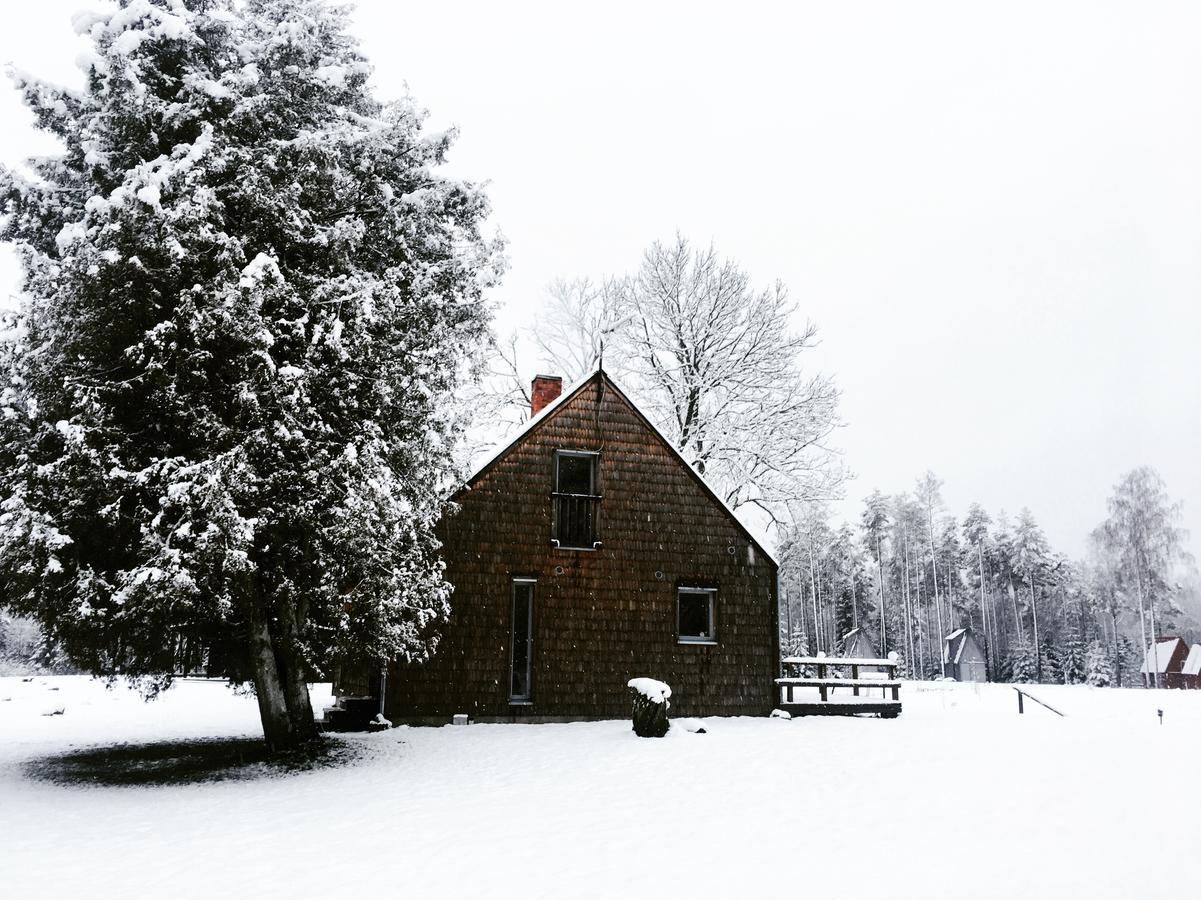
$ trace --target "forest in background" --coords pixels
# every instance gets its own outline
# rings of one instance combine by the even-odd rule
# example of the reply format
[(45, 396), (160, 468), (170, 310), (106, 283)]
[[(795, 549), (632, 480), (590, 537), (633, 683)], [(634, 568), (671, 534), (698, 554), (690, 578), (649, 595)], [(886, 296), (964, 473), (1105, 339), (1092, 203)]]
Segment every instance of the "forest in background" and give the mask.
[(1153, 639), (1179, 635), (1189, 642), (1201, 639), (1201, 585), (1194, 560), (1182, 549), (1186, 534), (1179, 526), (1180, 510), (1156, 471), (1144, 466), (1122, 476), (1108, 501), (1108, 517), (1090, 532), (1086, 557), (1075, 560), (1053, 548), (1030, 510), (992, 515), (976, 503), (957, 516), (943, 506), (940, 481), (930, 471), (917, 480), (913, 490), (890, 495), (875, 490), (864, 500), (858, 522), (835, 524), (822, 503), (797, 508), (778, 545), (781, 566), (781, 648), (785, 656), (841, 652), (843, 637), (854, 628), (864, 628), (882, 654), (897, 652), (906, 678), (940, 678), (944, 636), (961, 627), (971, 627), (986, 651), (988, 680), (1127, 686), (1141, 685), (1142, 649)]

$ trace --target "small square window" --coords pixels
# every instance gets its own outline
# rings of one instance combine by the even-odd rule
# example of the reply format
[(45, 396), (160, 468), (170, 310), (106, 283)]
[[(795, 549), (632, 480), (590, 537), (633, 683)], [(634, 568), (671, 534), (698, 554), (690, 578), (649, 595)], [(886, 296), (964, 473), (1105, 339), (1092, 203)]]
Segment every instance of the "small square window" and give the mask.
[(679, 588), (678, 593), (678, 609), (677, 620), (678, 638), (681, 643), (712, 643), (716, 642), (715, 617), (715, 590), (698, 588)]

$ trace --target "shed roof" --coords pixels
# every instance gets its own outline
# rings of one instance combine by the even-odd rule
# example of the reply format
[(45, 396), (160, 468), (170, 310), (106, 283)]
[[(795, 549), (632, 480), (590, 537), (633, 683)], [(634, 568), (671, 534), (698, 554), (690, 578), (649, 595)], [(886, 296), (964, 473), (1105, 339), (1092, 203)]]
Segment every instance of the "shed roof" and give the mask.
[(774, 553), (768, 549), (768, 543), (747, 526), (728, 503), (717, 493), (687, 460), (659, 428), (649, 419), (614, 381), (611, 375), (598, 365), (562, 391), (560, 395), (527, 421), (515, 434), (501, 442), (495, 450), (477, 466), (467, 479), (463, 488), (470, 488), (471, 484), (502, 459), (527, 436), (598, 378), (603, 378), (606, 385), (617, 393), (645, 425), (678, 460), (702, 488), (729, 516), (751, 541), (759, 552), (778, 568), (779, 562)]
[(1170, 668), (1174, 656), (1184, 648), (1184, 642), (1178, 636), (1161, 640), (1147, 649), (1144, 662), (1140, 670), (1141, 674), (1150, 674), (1154, 672), (1161, 674), (1180, 670)]

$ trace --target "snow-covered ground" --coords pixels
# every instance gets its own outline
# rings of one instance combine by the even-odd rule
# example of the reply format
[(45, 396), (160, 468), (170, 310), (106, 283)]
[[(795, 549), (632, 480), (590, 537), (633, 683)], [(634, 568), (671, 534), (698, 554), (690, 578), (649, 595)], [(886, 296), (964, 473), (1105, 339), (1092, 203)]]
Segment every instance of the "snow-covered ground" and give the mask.
[(185, 681), (154, 703), (83, 678), (0, 678), (0, 897), (293, 897), (366, 895), (424, 897), (752, 897), (772, 893), (829, 897), (1175, 897), (1195, 866), (1198, 750), (1201, 745), (1201, 694), (1036, 686), (1032, 691), (1069, 715), (1061, 719), (1032, 703), (1019, 718), (1013, 690), (1005, 686), (907, 684), (900, 719), (707, 719), (705, 735), (676, 729), (664, 740), (635, 738), (627, 722), (410, 728), (350, 737), (363, 753), (355, 764), (287, 776), (153, 787), (62, 786), (26, 777), (26, 762), (90, 744), (258, 734), (256, 703), (215, 683)]

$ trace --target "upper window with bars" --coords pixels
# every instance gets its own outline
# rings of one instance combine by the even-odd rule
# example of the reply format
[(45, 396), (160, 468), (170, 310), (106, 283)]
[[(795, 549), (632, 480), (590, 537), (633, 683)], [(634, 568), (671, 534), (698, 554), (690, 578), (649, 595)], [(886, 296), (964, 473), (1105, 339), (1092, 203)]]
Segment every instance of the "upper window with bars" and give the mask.
[(594, 550), (599, 548), (599, 503), (598, 468), (599, 456), (596, 452), (560, 450), (554, 454), (554, 488), (552, 492), (552, 539), (556, 546), (563, 548)]

